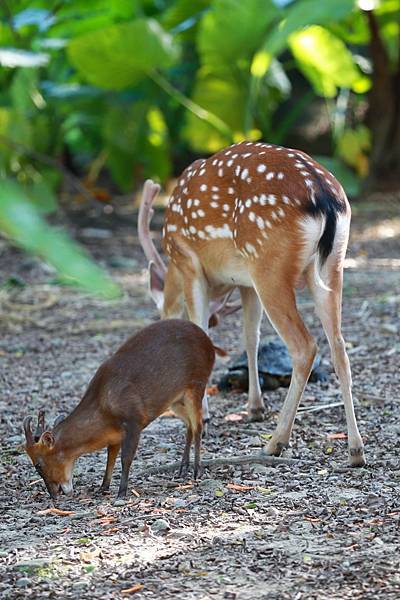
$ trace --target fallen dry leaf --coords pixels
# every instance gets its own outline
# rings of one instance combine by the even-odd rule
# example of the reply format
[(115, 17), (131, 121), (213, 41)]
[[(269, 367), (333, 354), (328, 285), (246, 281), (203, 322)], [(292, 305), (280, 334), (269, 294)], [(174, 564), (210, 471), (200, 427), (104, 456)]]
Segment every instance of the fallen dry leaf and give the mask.
[(347, 434), (343, 432), (338, 432), (340, 433), (336, 433), (328, 434), (327, 437), (328, 440), (342, 439), (346, 439), (347, 438)]
[(40, 515), (53, 514), (60, 516), (69, 516), (75, 514), (75, 511), (71, 511), (58, 509), (54, 507), (52, 507), (41, 511), (38, 511), (36, 514)]
[(217, 385), (212, 385), (207, 387), (207, 392), (209, 396), (212, 396), (218, 394), (219, 391)]
[(243, 412), (237, 413), (233, 413), (227, 414), (224, 418), (224, 420), (232, 422), (238, 421), (242, 421), (247, 414), (244, 410)]
[(244, 485), (240, 485), (231, 483), (226, 485), (227, 488), (232, 490), (239, 491), (246, 491), (254, 489), (254, 486)]
[(121, 590), (121, 594), (134, 594), (138, 592), (144, 588), (144, 584), (137, 584), (129, 588)]
[(91, 563), (93, 559), (98, 557), (102, 554), (100, 548), (96, 548), (92, 551), (81, 551), (80, 554), (80, 559), (84, 562)]

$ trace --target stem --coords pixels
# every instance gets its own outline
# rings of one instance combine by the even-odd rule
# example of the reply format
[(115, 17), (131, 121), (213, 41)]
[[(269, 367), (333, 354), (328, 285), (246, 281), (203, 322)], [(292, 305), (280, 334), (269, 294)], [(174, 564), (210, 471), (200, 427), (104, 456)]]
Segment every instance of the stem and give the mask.
[(176, 88), (156, 70), (152, 70), (148, 72), (149, 77), (167, 93), (194, 115), (200, 119), (206, 122), (230, 140), (233, 140), (232, 130), (228, 125), (217, 116), (203, 108), (186, 96)]

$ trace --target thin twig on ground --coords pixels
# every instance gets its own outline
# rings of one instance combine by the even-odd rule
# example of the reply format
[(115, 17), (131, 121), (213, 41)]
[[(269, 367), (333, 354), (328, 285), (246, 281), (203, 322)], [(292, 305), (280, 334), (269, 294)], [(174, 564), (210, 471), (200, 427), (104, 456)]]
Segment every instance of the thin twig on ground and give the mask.
[[(235, 465), (256, 464), (269, 465), (273, 466), (281, 464), (291, 465), (300, 464), (304, 464), (304, 462), (297, 459), (269, 456), (261, 453), (259, 454), (255, 454), (239, 456), (229, 456), (208, 460), (203, 460), (201, 464), (202, 468), (211, 468), (221, 466)], [(142, 477), (151, 474), (174, 471), (180, 468), (181, 462), (175, 462), (146, 469), (135, 474), (136, 477)]]

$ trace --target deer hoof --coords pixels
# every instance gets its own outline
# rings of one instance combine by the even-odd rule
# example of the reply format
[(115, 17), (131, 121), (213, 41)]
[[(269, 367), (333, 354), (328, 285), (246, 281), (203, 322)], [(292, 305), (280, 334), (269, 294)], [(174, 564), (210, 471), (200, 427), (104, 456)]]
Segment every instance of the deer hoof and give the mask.
[(364, 467), (366, 464), (366, 462), (364, 454), (364, 449), (361, 445), (361, 447), (351, 448), (349, 450), (349, 463), (351, 467)]
[(288, 448), (288, 444), (286, 444), (282, 442), (274, 442), (272, 439), (266, 449), (266, 454), (271, 456), (280, 457), (284, 450)]
[(265, 418), (265, 410), (264, 406), (259, 408), (250, 409), (250, 410), (248, 414), (248, 421), (253, 422), (260, 422), (264, 420)]

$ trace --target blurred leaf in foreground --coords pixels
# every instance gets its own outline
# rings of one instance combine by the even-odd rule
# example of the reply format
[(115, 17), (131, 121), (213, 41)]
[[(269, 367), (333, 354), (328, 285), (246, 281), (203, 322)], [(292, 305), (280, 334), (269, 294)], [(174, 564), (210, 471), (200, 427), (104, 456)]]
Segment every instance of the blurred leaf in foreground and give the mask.
[(91, 260), (80, 247), (68, 238), (66, 234), (51, 227), (44, 221), (30, 201), (23, 189), (15, 182), (7, 180), (2, 182), (0, 193), (0, 229), (13, 239), (19, 245), (25, 249), (40, 256), (53, 265), (59, 272), (63, 281), (67, 283), (76, 285), (90, 292), (110, 298), (114, 298), (120, 295), (119, 287), (98, 267)]

